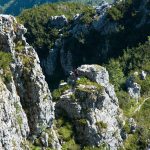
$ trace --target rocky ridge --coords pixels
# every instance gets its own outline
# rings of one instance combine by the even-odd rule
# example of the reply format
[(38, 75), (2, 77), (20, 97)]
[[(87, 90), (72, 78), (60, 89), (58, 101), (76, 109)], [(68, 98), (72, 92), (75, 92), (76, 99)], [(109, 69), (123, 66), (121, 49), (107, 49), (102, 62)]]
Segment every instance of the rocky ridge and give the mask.
[(68, 80), (68, 84), (72, 84), (72, 87), (64, 91), (60, 97), (60, 99), (56, 105), (56, 111), (59, 115), (59, 111), (65, 111), (68, 117), (72, 120), (73, 124), (75, 124), (75, 128), (77, 132), (77, 139), (82, 145), (99, 146), (105, 145), (108, 148), (115, 150), (122, 145), (123, 141), (121, 135), (121, 130), (122, 126), (121, 121), (123, 124), (123, 117), (121, 112), (119, 109), (118, 100), (114, 91), (114, 87), (109, 83), (109, 76), (107, 70), (103, 67), (96, 65), (83, 65), (77, 69), (77, 76), (72, 75)]
[[(22, 25), (18, 24), (15, 18), (11, 16), (7, 15), (0, 15), (0, 49), (2, 54), (5, 53), (10, 55), (12, 59), (11, 61), (10, 68), (8, 65), (7, 67), (10, 74), (10, 79), (6, 82), (3, 78), (6, 74), (6, 70), (1, 66), (2, 73), (0, 77), (1, 77), (1, 83), (0, 100), (3, 102), (0, 104), (1, 110), (1, 127), (0, 132), (1, 134), (0, 139), (0, 143), (1, 149), (9, 150), (14, 149), (22, 149), (22, 145), (26, 142), (24, 142), (29, 136), (33, 135), (38, 136), (47, 128), (52, 128), (53, 124), (54, 114), (54, 106), (52, 102), (52, 98), (43, 74), (40, 65), (39, 59), (35, 51), (26, 41), (24, 34), (26, 33), (26, 29)], [(57, 138), (54, 140), (53, 147), (59, 149), (60, 145), (59, 145), (57, 137), (54, 137)]]

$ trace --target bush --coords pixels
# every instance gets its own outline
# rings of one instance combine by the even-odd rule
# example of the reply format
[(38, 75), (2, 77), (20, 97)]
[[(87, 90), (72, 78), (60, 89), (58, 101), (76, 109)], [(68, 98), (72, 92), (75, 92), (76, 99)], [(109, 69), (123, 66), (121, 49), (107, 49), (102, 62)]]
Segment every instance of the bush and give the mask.
[(66, 124), (64, 125), (58, 129), (58, 132), (61, 138), (65, 141), (69, 141), (71, 138), (73, 134), (73, 130), (71, 124), (67, 122), (68, 123), (64, 123)]
[(107, 123), (102, 122), (104, 121), (98, 121), (100, 122), (96, 122), (96, 127), (97, 125), (100, 130), (108, 128), (107, 127)]
[(95, 13), (94, 9), (90, 8), (92, 9), (90, 9), (84, 13), (83, 14), (81, 18), (80, 19), (81, 24), (89, 24), (93, 21), (93, 17)]
[(80, 119), (76, 121), (78, 122), (80, 126), (86, 126), (87, 124), (87, 120), (85, 119)]
[(8, 53), (0, 51), (0, 68), (5, 69), (3, 70), (7, 70), (8, 69), (10, 64), (12, 61), (12, 57), (10, 53)]
[(62, 145), (62, 150), (80, 150), (81, 149), (79, 145), (75, 143), (76, 142), (72, 139), (66, 142), (66, 143)]
[(25, 46), (23, 45), (22, 41), (17, 41), (15, 46), (15, 50), (18, 52), (22, 52), (20, 51), (24, 50)]
[(136, 103), (135, 99), (131, 99), (128, 93), (127, 92), (122, 90), (123, 91), (118, 91), (117, 94), (118, 99), (120, 108), (124, 111), (125, 115), (128, 115), (126, 116), (130, 115), (130, 109), (134, 107), (136, 104)]
[(112, 59), (111, 59), (108, 64), (107, 66), (106, 64), (106, 67), (109, 73), (110, 81), (115, 87), (115, 90), (119, 90), (121, 89), (123, 84), (125, 83), (125, 79), (124, 74), (122, 70), (120, 62), (116, 60)]
[(12, 75), (10, 69), (10, 67), (9, 66), (13, 59), (12, 58), (11, 54), (9, 53), (4, 52), (0, 51), (0, 70), (2, 68), (4, 73), (3, 74), (2, 79), (3, 77), (4, 82), (9, 83), (11, 81)]
[(67, 85), (65, 85), (57, 89), (55, 89), (52, 93), (53, 101), (57, 101), (61, 98), (60, 97), (63, 93), (64, 92), (67, 90), (71, 88), (71, 85), (70, 87), (67, 83)]
[(113, 20), (116, 21), (121, 19), (122, 17), (123, 19), (123, 15), (121, 11), (114, 6), (112, 8), (108, 9), (108, 13), (107, 11), (109, 17)]

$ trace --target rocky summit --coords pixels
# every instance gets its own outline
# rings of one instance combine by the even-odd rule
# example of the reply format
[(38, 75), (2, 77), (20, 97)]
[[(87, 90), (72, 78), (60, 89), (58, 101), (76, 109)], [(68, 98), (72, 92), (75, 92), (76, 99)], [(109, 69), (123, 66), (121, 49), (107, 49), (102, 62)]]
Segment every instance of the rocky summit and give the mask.
[[(70, 76), (68, 82), (71, 86), (70, 88), (63, 92), (58, 103), (56, 105), (56, 109), (58, 112), (62, 110), (66, 112), (68, 117), (72, 120), (75, 125), (76, 130), (77, 134), (77, 139), (84, 145), (96, 146), (100, 146), (105, 143), (108, 148), (113, 150), (117, 150), (121, 146), (123, 141), (121, 135), (121, 126), (120, 122), (123, 122), (123, 115), (119, 108), (118, 100), (114, 91), (114, 87), (109, 83), (109, 76), (107, 70), (103, 67), (96, 65), (83, 65), (77, 69), (78, 74), (76, 77)], [(75, 78), (74, 83), (70, 83), (70, 79), (72, 79)]]

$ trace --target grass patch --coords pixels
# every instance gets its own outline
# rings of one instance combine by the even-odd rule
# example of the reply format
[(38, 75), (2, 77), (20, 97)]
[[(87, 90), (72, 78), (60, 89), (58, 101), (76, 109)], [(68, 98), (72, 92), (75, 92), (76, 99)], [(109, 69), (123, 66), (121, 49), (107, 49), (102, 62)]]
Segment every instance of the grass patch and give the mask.
[(99, 84), (95, 82), (90, 81), (90, 80), (85, 77), (80, 77), (76, 82), (77, 85), (81, 85), (79, 84), (84, 85), (94, 86), (98, 89), (97, 90), (101, 92), (103, 89), (103, 87)]
[(54, 90), (52, 93), (53, 101), (57, 101), (61, 98), (60, 97), (63, 93), (64, 92), (69, 89), (71, 88), (71, 86), (67, 84), (68, 85), (65, 85), (59, 88)]
[(15, 50), (18, 52), (22, 52), (20, 51), (24, 50), (25, 46), (23, 45), (22, 41), (18, 41), (15, 46)]
[(4, 81), (4, 82), (9, 83), (11, 80), (12, 75), (11, 72), (10, 68), (10, 64), (13, 60), (11, 54), (9, 53), (4, 52), (0, 51), (0, 69), (3, 69), (3, 73), (2, 77)]

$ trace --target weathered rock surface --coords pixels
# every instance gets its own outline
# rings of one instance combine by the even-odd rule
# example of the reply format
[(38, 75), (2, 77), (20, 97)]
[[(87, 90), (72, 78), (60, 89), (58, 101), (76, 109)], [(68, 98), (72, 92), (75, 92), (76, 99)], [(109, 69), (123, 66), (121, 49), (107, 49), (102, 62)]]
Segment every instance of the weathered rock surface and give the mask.
[(16, 87), (14, 86), (14, 82), (9, 83), (9, 88), (7, 87), (6, 86), (0, 78), (0, 127), (0, 149), (2, 150), (21, 149), (20, 146), (22, 142), (26, 139), (29, 134), (30, 129), (29, 129), (27, 117), (20, 103), (20, 99), (17, 93)]
[(98, 65), (83, 65), (77, 69), (79, 76), (84, 76), (95, 82), (96, 82), (104, 86), (108, 84), (109, 82), (109, 75), (106, 69), (105, 68)]
[[(56, 112), (59, 113), (59, 110), (64, 110), (72, 121), (74, 122), (77, 133), (77, 139), (82, 145), (99, 146), (104, 143), (111, 149), (115, 150), (122, 145), (121, 131), (120, 126), (120, 121), (122, 121), (122, 114), (119, 110), (118, 100), (115, 94), (113, 86), (109, 82), (109, 77), (108, 73), (106, 69), (100, 66), (96, 65), (83, 65), (77, 69), (78, 76), (76, 80), (76, 84), (70, 89), (64, 92), (61, 96), (59, 101), (56, 105)], [(82, 80), (83, 76), (90, 80), (90, 84), (86, 83), (78, 84)]]
[(135, 99), (138, 100), (140, 98), (141, 94), (140, 95), (141, 87), (138, 83), (137, 84), (134, 80), (134, 76), (132, 76), (128, 78), (126, 82), (127, 89), (130, 96)]
[[(5, 84), (1, 80), (0, 101), (3, 103), (0, 103), (1, 110), (0, 111), (1, 113), (0, 118), (1, 116), (0, 143), (0, 149), (6, 149), (10, 150), (15, 148), (16, 149), (21, 149), (21, 142), (27, 138), (29, 134), (39, 136), (47, 127), (51, 128), (53, 123), (54, 115), (54, 107), (52, 102), (52, 98), (43, 74), (40, 65), (39, 59), (34, 49), (27, 43), (24, 37), (26, 30), (23, 26), (17, 23), (14, 17), (7, 15), (0, 15), (0, 50), (7, 53), (11, 54), (13, 60), (10, 65), (11, 81)], [(55, 144), (59, 146), (54, 148), (60, 149), (60, 144)], [(54, 142), (59, 143), (57, 137)]]
[(136, 129), (137, 129), (137, 125), (134, 119), (133, 118), (129, 118), (128, 122), (129, 122), (130, 129), (131, 133), (135, 133)]
[(146, 72), (142, 70), (141, 74), (141, 78), (142, 80), (146, 80), (147, 73)]

